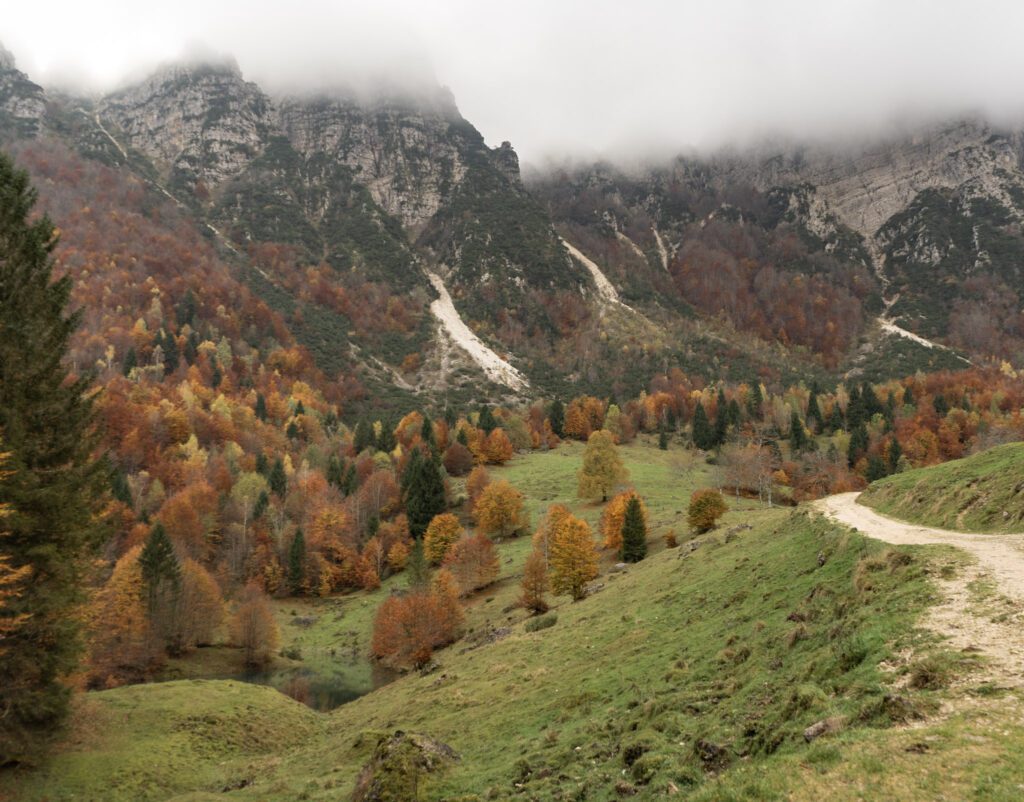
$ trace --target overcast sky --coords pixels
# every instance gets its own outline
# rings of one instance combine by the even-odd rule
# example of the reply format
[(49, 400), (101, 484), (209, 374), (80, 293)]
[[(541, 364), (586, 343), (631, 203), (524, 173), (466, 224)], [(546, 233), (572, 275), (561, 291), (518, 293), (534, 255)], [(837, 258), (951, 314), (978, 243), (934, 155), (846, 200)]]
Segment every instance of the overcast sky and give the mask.
[(12, 2), (0, 18), (0, 39), (36, 81), (109, 88), (163, 61), (197, 50), (233, 54), (247, 77), (270, 89), (347, 83), (354, 76), (392, 71), (405, 81), (430, 78), (451, 87), (462, 113), (480, 129), (491, 145), (510, 139), (525, 161), (539, 164), (549, 156), (589, 158), (744, 143), (765, 135), (799, 138), (871, 133), (910, 118), (976, 111), (1018, 117), (1024, 106), (1024, 2), (937, 0), (587, 0), (452, 0), (443, 3), (424, 0), (290, 0), (272, 3), (259, 0), (171, 0), (157, 4), (143, 0), (52, 0), (46, 3)]

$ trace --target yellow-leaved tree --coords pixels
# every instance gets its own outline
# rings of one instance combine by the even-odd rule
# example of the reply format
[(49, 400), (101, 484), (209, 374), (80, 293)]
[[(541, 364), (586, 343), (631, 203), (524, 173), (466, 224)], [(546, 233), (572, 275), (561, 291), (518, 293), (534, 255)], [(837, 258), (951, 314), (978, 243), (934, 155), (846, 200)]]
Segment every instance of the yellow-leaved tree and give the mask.
[(477, 524), (482, 532), (491, 536), (506, 537), (528, 525), (522, 494), (506, 480), (498, 480), (489, 484), (484, 488), (474, 506), (474, 514)]
[(437, 515), (432, 519), (425, 532), (423, 542), (425, 556), (429, 562), (435, 565), (442, 563), (452, 546), (462, 538), (463, 530), (456, 515), (449, 513), (442, 513)]
[(603, 429), (594, 432), (590, 435), (583, 456), (583, 463), (578, 473), (578, 497), (586, 499), (599, 499), (604, 503), (616, 487), (626, 481), (628, 473), (623, 464), (611, 433)]
[(598, 576), (598, 553), (590, 527), (585, 521), (570, 515), (561, 520), (551, 542), (549, 560), (552, 590), (557, 594), (570, 594), (575, 601), (585, 597), (587, 584)]

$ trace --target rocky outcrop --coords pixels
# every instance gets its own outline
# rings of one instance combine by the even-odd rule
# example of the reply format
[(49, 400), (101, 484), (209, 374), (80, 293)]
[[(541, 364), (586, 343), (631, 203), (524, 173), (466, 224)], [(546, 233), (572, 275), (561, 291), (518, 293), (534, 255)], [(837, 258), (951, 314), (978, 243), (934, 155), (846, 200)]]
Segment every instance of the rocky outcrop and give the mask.
[(22, 72), (18, 70), (14, 56), (0, 44), (0, 134), (5, 132), (20, 136), (30, 136), (36, 133), (46, 110), (45, 94), (42, 88), (33, 82)]
[(175, 65), (164, 68), (141, 83), (104, 98), (99, 108), (101, 117), (119, 128), (129, 146), (147, 155), (172, 184), (195, 188), (199, 182), (211, 187), (241, 173), (264, 148), (272, 126), (272, 108), (269, 98), (254, 84), (245, 81), (234, 63), (218, 64)]
[(458, 754), (446, 744), (421, 734), (398, 731), (392, 735), (380, 737), (373, 754), (358, 776), (351, 798), (352, 802), (411, 802), (419, 798), (419, 790), (425, 776), (443, 771), (459, 760)]
[(400, 101), (391, 103), (378, 100), (364, 107), (351, 98), (288, 99), (281, 102), (276, 116), (281, 130), (298, 153), (306, 159), (327, 157), (351, 167), (356, 179), (369, 190), (375, 202), (404, 226), (418, 232), (439, 209), (465, 173), (464, 142), (452, 134), (453, 124), (464, 123), (447, 95), (449, 103), (438, 102), (428, 105)]

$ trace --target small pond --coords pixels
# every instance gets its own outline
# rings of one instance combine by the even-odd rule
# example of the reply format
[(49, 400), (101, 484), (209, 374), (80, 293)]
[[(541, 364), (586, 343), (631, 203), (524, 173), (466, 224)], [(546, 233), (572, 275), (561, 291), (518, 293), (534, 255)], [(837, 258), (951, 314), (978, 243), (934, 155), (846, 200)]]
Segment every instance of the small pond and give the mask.
[(364, 666), (345, 666), (361, 670), (323, 671), (300, 666), (281, 669), (247, 671), (230, 678), (241, 681), (272, 687), (319, 711), (330, 711), (396, 679), (400, 674), (366, 660)]

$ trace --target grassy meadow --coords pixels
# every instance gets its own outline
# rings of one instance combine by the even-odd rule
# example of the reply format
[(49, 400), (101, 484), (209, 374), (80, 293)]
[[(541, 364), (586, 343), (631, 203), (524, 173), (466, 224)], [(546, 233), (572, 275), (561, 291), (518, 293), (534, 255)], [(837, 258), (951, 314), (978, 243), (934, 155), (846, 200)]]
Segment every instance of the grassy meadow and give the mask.
[[(514, 605), (529, 537), (500, 543), (502, 576), (468, 603), (466, 638), (437, 654), (435, 667), (400, 678), (328, 713), (319, 713), (271, 689), (229, 680), (187, 679), (85, 694), (79, 698), (71, 727), (51, 759), (37, 770), (0, 773), (0, 800), (307, 800), (346, 800), (380, 736), (400, 730), (424, 733), (451, 746), (461, 757), (449, 770), (421, 778), (420, 797), (427, 800), (588, 800), (681, 798), (703, 800), (929, 799), (1019, 800), (1024, 746), (1019, 696), (979, 685), (969, 707), (946, 715), (949, 677), (969, 671), (973, 657), (950, 652), (914, 623), (936, 596), (930, 576), (955, 572), (963, 561), (949, 550), (887, 547), (801, 509), (763, 509), (756, 501), (729, 499), (730, 510), (717, 531), (689, 540), (684, 515), (690, 492), (714, 482), (713, 468), (689, 451), (637, 443), (621, 449), (634, 485), (651, 510), (650, 557), (619, 572), (608, 554), (592, 595), (579, 603), (553, 598), (553, 626), (528, 632), (528, 616)], [(375, 607), (403, 578), (398, 575), (374, 592), (316, 601), (278, 601), (284, 651), (297, 647), (301, 661), (357, 673), (372, 686), (366, 651)], [(553, 451), (521, 455), (492, 475), (508, 479), (527, 495), (534, 525), (550, 503), (562, 502), (596, 525), (602, 505), (575, 500), (575, 476), (583, 446), (570, 444)], [(803, 731), (820, 722), (828, 733), (808, 744)], [(666, 549), (661, 535), (674, 528), (682, 547)], [(918, 684), (924, 664), (938, 680)], [(295, 616), (316, 619), (306, 627), (289, 623)], [(196, 654), (194, 667), (215, 658)]]

